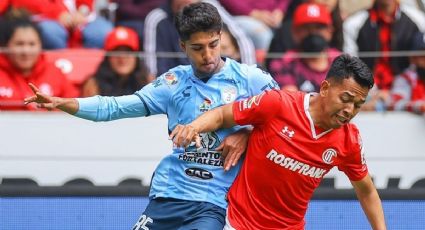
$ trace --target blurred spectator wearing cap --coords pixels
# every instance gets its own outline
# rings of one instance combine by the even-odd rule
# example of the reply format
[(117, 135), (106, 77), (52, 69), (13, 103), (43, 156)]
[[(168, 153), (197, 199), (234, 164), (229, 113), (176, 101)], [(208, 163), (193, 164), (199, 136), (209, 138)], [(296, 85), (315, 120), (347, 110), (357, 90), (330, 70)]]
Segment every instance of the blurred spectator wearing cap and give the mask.
[[(157, 75), (163, 74), (171, 68), (181, 65), (189, 65), (189, 59), (182, 52), (179, 41), (178, 33), (174, 25), (174, 18), (175, 14), (189, 4), (201, 1), (199, 0), (168, 0), (164, 5), (151, 11), (146, 17), (144, 29), (144, 44), (143, 46), (147, 55), (146, 58), (146, 63), (152, 74)], [(234, 18), (216, 1), (212, 0), (203, 0), (204, 2), (208, 2), (216, 7), (228, 29), (235, 39), (238, 45), (241, 59), (241, 62), (247, 64), (255, 64), (256, 60), (254, 47), (251, 41), (239, 26), (234, 22)], [(181, 55), (177, 56), (179, 52)], [(159, 56), (165, 54), (165, 56)]]
[[(302, 1), (292, 1), (288, 8), (287, 13), (281, 25), (275, 32), (270, 45), (268, 52), (270, 54), (274, 54), (287, 52), (288, 50), (296, 48), (293, 39), (291, 35), (293, 16), (295, 9), (301, 4), (303, 4)], [(329, 46), (338, 50), (342, 50), (343, 44), (343, 33), (342, 26), (343, 24), (342, 13), (340, 9), (340, 2), (337, 0), (307, 0), (303, 2), (321, 4), (325, 6), (331, 14), (333, 31), (332, 29), (332, 38), (329, 44)], [(275, 57), (268, 57), (265, 61), (265, 67), (270, 70), (270, 65), (271, 61), (275, 59)]]
[[(57, 0), (53, 1), (49, 0), (6, 0), (9, 8), (24, 8), (32, 14), (32, 19), (37, 22), (40, 28), (44, 46), (45, 49), (55, 49), (79, 46), (90, 48), (102, 48), (105, 36), (113, 27), (111, 23), (100, 16), (98, 16), (93, 8), (94, 4), (94, 0)], [(2, 9), (6, 10), (7, 8)]]
[[(375, 84), (378, 90), (378, 97), (382, 100), (387, 100), (388, 92), (392, 85), (394, 76), (401, 73), (409, 64), (408, 56), (398, 57), (392, 57), (383, 53), (391, 51), (408, 51), (412, 42), (413, 36), (419, 31), (425, 31), (425, 17), (424, 13), (414, 8), (398, 3), (398, 0), (376, 0), (370, 9), (360, 11), (349, 17), (344, 22), (344, 52), (354, 55), (358, 55), (374, 72)], [(361, 52), (371, 52), (369, 51), (383, 52), (377, 57), (366, 57), (362, 56)]]
[(273, 36), (273, 30), (279, 27), (285, 14), (287, 8), (291, 0), (246, 0), (242, 1), (226, 0), (220, 0), (220, 2), (231, 14), (235, 16), (235, 19), (238, 24), (252, 40), (256, 49), (265, 51), (269, 48), (270, 42)]
[(421, 114), (425, 113), (425, 36), (423, 33), (417, 32), (412, 43), (412, 50), (417, 51), (422, 51), (423, 53), (418, 56), (413, 56), (409, 57), (410, 65), (406, 70), (395, 78), (391, 91), (391, 96), (388, 105), (390, 110), (405, 110), (410, 111)]
[(131, 94), (138, 90), (153, 80), (154, 80), (154, 76), (149, 74), (144, 62), (142, 62), (137, 52), (140, 51), (139, 40), (137, 33), (132, 29), (124, 27), (117, 27), (107, 35), (104, 49), (108, 52), (99, 66), (94, 75), (85, 82), (82, 88), (82, 96), (87, 97), (96, 95), (113, 96), (118, 96)]
[(37, 108), (33, 106), (24, 106), (23, 99), (33, 94), (31, 90), (27, 87), (28, 83), (32, 83), (38, 87), (43, 93), (53, 96), (68, 97), (74, 97), (78, 96), (78, 90), (71, 84), (63, 73), (54, 64), (47, 61), (42, 51), (42, 43), (39, 28), (27, 18), (21, 18), (17, 19), (7, 19), (2, 26), (0, 31), (4, 36), (1, 46), (6, 48), (7, 52), (0, 54), (0, 110), (36, 110)]
[[(329, 44), (332, 38), (332, 21), (330, 13), (325, 6), (311, 3), (305, 3), (298, 6), (294, 13), (292, 29), (292, 33), (296, 48), (289, 51), (282, 56), (281, 59), (273, 60), (270, 65), (270, 70), (271, 74), (283, 89), (292, 90), (301, 90), (307, 92), (318, 92), (321, 82), (324, 80), (334, 58), (340, 54), (338, 50), (330, 48)], [(308, 57), (300, 57), (301, 54), (308, 54)]]

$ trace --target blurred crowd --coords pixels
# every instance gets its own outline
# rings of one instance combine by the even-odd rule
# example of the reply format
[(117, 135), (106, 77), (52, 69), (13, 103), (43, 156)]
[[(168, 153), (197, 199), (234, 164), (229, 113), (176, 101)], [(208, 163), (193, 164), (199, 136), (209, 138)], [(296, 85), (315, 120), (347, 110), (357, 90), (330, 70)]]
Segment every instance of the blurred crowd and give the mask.
[[(24, 105), (22, 99), (32, 94), (28, 82), (34, 83), (43, 93), (64, 97), (85, 97), (99, 94), (115, 96), (130, 94), (149, 83), (172, 67), (190, 63), (179, 47), (178, 35), (173, 23), (174, 14), (185, 6), (198, 0), (4, 0), (0, 2), (0, 110), (39, 110), (34, 107)], [(316, 92), (325, 77), (333, 59), (343, 52), (360, 57), (372, 69), (375, 79), (375, 85), (363, 109), (370, 111), (383, 111), (404, 110), (421, 114), (425, 112), (425, 0), (246, 0), (242, 1), (224, 0), (204, 0), (216, 6), (223, 19), (224, 25), (221, 37), (222, 55), (247, 64), (257, 64), (270, 73), (283, 89)]]

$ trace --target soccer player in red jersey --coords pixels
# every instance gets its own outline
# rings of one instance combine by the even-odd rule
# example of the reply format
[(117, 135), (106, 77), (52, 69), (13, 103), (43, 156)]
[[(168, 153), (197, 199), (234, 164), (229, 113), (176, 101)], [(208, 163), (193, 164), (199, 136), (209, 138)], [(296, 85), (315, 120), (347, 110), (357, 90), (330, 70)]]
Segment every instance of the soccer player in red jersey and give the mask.
[(381, 201), (369, 174), (364, 158), (361, 138), (357, 127), (349, 122), (359, 111), (374, 83), (372, 73), (359, 58), (343, 54), (334, 60), (325, 80), (321, 84), (319, 93), (306, 94), (302, 92), (270, 91), (247, 99), (223, 106), (207, 112), (191, 123), (176, 127), (170, 136), (178, 147), (187, 145), (192, 141), (199, 143), (199, 133), (212, 131), (222, 127), (251, 124), (254, 128), (250, 138), (245, 160), (238, 176), (229, 190), (228, 197), (229, 203), (225, 229), (304, 229), (304, 218), (308, 203), (323, 177), (335, 166), (346, 174), (352, 183), (360, 203), (373, 229), (386, 229)]

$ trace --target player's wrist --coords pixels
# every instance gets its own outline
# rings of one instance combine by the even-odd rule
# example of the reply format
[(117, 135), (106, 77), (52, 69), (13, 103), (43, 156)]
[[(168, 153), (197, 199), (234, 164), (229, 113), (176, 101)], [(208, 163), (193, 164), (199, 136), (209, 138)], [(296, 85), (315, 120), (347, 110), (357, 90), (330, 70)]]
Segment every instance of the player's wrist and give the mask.
[(77, 113), (79, 105), (78, 107), (78, 103), (79, 104), (77, 100), (73, 98), (65, 98), (55, 97), (56, 103), (56, 108), (73, 115), (73, 114)]

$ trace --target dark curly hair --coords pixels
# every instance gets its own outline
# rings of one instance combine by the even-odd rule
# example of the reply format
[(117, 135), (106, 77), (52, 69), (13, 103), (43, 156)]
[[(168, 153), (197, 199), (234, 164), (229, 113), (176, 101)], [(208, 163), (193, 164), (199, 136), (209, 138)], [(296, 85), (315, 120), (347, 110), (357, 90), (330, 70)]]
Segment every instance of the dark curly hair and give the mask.
[(174, 20), (179, 36), (182, 41), (186, 41), (189, 40), (191, 35), (197, 32), (220, 32), (223, 26), (223, 23), (221, 17), (216, 8), (212, 5), (208, 3), (202, 2), (197, 2), (189, 5), (183, 8), (180, 12), (176, 14)]

